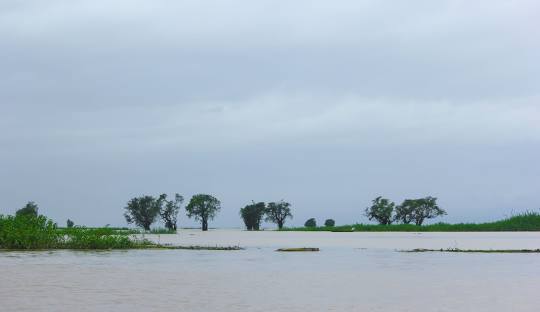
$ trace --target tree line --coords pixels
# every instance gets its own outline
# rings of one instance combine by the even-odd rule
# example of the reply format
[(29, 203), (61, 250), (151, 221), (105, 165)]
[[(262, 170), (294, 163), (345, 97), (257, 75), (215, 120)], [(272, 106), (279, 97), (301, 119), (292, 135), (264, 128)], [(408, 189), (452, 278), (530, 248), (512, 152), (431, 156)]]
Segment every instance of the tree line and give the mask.
[(439, 207), (437, 203), (437, 198), (429, 196), (427, 197), (416, 199), (405, 199), (402, 204), (398, 205), (385, 198), (379, 196), (372, 201), (372, 206), (365, 208), (365, 216), (369, 218), (369, 220), (375, 220), (382, 225), (389, 225), (395, 222), (400, 222), (404, 224), (409, 224), (413, 223), (419, 226), (423, 224), (426, 219), (430, 219), (447, 214), (445, 210)]
[[(388, 199), (379, 196), (373, 200), (372, 205), (364, 209), (364, 215), (370, 220), (374, 220), (383, 225), (389, 225), (395, 222), (406, 224), (414, 223), (419, 226), (423, 224), (425, 220), (434, 218), (439, 216), (446, 215), (446, 211), (438, 206), (436, 198), (431, 196), (415, 199), (406, 199), (399, 206)], [(176, 231), (178, 215), (185, 198), (179, 194), (175, 194), (174, 198), (169, 200), (166, 194), (162, 194), (157, 197), (147, 195), (133, 198), (128, 201), (124, 209), (124, 216), (128, 224), (134, 224), (149, 232), (153, 223), (161, 219), (166, 228), (171, 231)], [(259, 230), (263, 221), (275, 223), (279, 230), (283, 228), (287, 219), (292, 219), (291, 204), (283, 200), (275, 202), (253, 202), (240, 209), (239, 213), (245, 225), (248, 230)], [(195, 194), (190, 200), (185, 209), (187, 217), (192, 218), (197, 221), (201, 222), (201, 229), (207, 232), (209, 221), (214, 219), (221, 208), (221, 203), (216, 197), (206, 194)], [(33, 202), (29, 202), (22, 208), (16, 211), (16, 215), (38, 215), (38, 206)], [(316, 218), (310, 218), (304, 223), (304, 227), (317, 227)], [(327, 219), (323, 225), (327, 227), (333, 227), (336, 222), (332, 219)], [(67, 219), (67, 228), (74, 227), (74, 221)]]
[[(168, 200), (166, 194), (162, 194), (157, 197), (147, 195), (130, 199), (125, 208), (124, 216), (128, 224), (134, 224), (149, 232), (150, 226), (160, 218), (168, 230), (173, 231), (177, 230), (177, 218), (184, 200), (183, 196), (175, 194), (174, 200)], [(266, 221), (276, 223), (279, 229), (283, 228), (286, 219), (293, 217), (291, 212), (290, 203), (283, 201), (266, 203), (262, 202), (256, 203), (255, 202), (240, 209), (240, 214), (248, 230), (259, 230), (262, 219)], [(187, 217), (201, 222), (201, 228), (204, 232), (208, 230), (208, 222), (214, 219), (221, 208), (221, 203), (218, 199), (211, 195), (205, 194), (198, 194), (193, 196), (189, 202), (185, 207)]]

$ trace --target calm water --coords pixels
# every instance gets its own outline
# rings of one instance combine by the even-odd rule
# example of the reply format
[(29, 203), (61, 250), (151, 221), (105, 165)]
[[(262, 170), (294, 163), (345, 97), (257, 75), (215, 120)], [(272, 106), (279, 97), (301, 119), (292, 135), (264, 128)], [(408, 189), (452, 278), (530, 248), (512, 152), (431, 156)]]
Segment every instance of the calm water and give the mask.
[[(248, 232), (228, 230), (215, 230), (205, 233), (194, 231), (183, 231), (178, 235), (151, 236), (156, 240), (178, 244), (219, 245), (240, 245), (248, 248), (242, 251), (195, 251), (173, 250), (93, 252), (56, 251), (52, 252), (0, 252), (0, 311), (362, 311), (540, 311), (540, 254), (460, 254), (438, 253), (399, 253), (395, 249), (426, 248), (540, 248), (540, 233), (368, 233)], [(304, 247), (321, 247), (320, 253), (278, 253), (273, 250), (279, 247)]]

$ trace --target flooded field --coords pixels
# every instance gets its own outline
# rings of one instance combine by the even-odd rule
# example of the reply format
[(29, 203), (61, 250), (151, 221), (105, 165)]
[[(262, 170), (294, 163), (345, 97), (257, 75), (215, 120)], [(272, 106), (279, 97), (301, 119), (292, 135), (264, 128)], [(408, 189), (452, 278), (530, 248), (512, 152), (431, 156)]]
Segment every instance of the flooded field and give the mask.
[[(80, 251), (0, 252), (0, 291), (1, 311), (537, 311), (540, 304), (540, 254), (495, 254), (403, 253), (396, 250), (423, 248), (502, 249), (540, 248), (540, 233), (341, 233), (319, 232), (249, 232), (234, 230), (214, 230), (204, 233), (193, 230), (183, 230), (177, 235), (146, 236), (156, 241), (181, 245), (239, 245), (247, 249), (238, 251), (144, 250), (89, 252)], [(322, 251), (310, 253), (278, 253), (273, 250), (284, 247), (319, 247)]]

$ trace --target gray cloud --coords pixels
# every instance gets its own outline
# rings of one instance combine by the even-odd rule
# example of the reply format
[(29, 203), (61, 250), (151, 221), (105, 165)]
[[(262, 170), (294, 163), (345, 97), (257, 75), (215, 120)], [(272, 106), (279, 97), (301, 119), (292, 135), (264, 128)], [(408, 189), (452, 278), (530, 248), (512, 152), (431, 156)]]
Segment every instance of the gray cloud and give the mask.
[(325, 1), (276, 2), (272, 1), (47, 1), (4, 1), (0, 6), (0, 118), (2, 213), (10, 213), (29, 200), (36, 200), (47, 214), (61, 221), (69, 217), (91, 225), (122, 224), (122, 206), (131, 197), (145, 193), (178, 192), (188, 196), (200, 191), (214, 193), (223, 200), (224, 210), (215, 224), (223, 226), (239, 226), (237, 209), (249, 201), (286, 199), (294, 203), (297, 225), (309, 217), (335, 217), (338, 222), (362, 221), (361, 210), (379, 193), (399, 201), (408, 196), (436, 195), (449, 213), (447, 221), (488, 220), (516, 211), (538, 208), (537, 190), (540, 170), (535, 164), (540, 152), (540, 78), (539, 5), (534, 1), (418, 2), (384, 4), (376, 1), (344, 1), (338, 4)]

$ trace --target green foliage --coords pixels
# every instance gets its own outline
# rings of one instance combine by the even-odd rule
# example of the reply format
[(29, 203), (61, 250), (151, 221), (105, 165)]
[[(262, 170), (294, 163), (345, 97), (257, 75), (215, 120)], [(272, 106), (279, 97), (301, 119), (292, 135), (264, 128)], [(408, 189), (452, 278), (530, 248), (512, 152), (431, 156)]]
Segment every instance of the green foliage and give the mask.
[(404, 224), (381, 225), (365, 224), (358, 224), (338, 226), (332, 228), (324, 227), (306, 228), (308, 227), (294, 228), (287, 228), (283, 230), (292, 231), (322, 231), (345, 232), (486, 232), (509, 231), (540, 231), (540, 213), (532, 212), (528, 212), (519, 215), (513, 216), (509, 218), (494, 222), (482, 223), (460, 223), (456, 224), (440, 223), (426, 225)]
[(126, 249), (135, 247), (136, 243), (129, 238), (129, 236), (123, 235), (116, 235), (115, 231), (109, 228), (94, 228), (75, 227), (64, 230), (65, 238), (62, 245), (62, 248), (73, 249)]
[(0, 249), (13, 249), (17, 250), (40, 249), (116, 249), (139, 248), (150, 246), (150, 242), (133, 238), (126, 235), (119, 234), (118, 230), (110, 228), (93, 228), (75, 227), (60, 229), (57, 228), (53, 221), (44, 216), (29, 216), (25, 215), (13, 216), (0, 216)]
[(315, 218), (311, 218), (307, 220), (304, 225), (306, 227), (315, 227), (317, 226), (316, 221), (316, 219)]
[(32, 201), (30, 201), (22, 208), (16, 211), (16, 216), (34, 216), (34, 217), (38, 216), (38, 207), (36, 203)]
[(408, 199), (404, 201), (401, 205), (396, 208), (396, 213), (395, 220), (400, 221), (405, 224), (409, 224), (413, 221), (417, 226), (422, 225), (425, 220), (437, 217), (437, 216), (446, 215), (446, 211), (442, 209), (438, 206), (436, 202), (437, 198), (432, 197), (428, 196), (428, 197), (417, 199)]
[(169, 201), (165, 199), (165, 205), (161, 209), (159, 213), (165, 225), (169, 232), (173, 231), (176, 232), (177, 226), (177, 216), (180, 210), (180, 207), (184, 200), (182, 196), (178, 194), (175, 194), (175, 201)]
[(220, 201), (216, 198), (210, 195), (204, 194), (197, 194), (192, 197), (189, 203), (186, 207), (186, 211), (189, 218), (194, 217), (194, 220), (201, 221), (202, 227), (201, 225), (202, 231), (208, 231), (208, 221), (213, 219), (217, 214), (221, 207)]
[(374, 219), (382, 225), (388, 225), (392, 223), (392, 214), (394, 210), (395, 204), (387, 199), (383, 198), (379, 196), (372, 201), (372, 206), (365, 209), (365, 214), (370, 220)]
[(62, 241), (63, 237), (57, 230), (53, 221), (48, 219), (44, 216), (37, 216), (26, 214), (19, 214), (15, 216), (0, 216), (0, 249), (29, 249), (52, 248), (56, 248)]
[(154, 228), (150, 230), (150, 234), (176, 234), (177, 232), (177, 230), (176, 229), (162, 228)]
[(261, 221), (264, 215), (266, 207), (264, 202), (260, 202), (256, 203), (254, 201), (251, 205), (247, 205), (243, 208), (240, 209), (240, 214), (248, 230), (259, 230), (260, 228)]
[(278, 202), (274, 202), (268, 203), (267, 207), (265, 211), (266, 216), (265, 221), (276, 223), (278, 225), (278, 229), (282, 229), (287, 218), (293, 218), (293, 215), (291, 214), (290, 203), (282, 201)]
[(72, 220), (68, 219), (67, 218), (66, 226), (67, 224), (67, 228), (73, 228), (74, 226), (74, 222)]
[(327, 227), (334, 227), (335, 225), (335, 221), (332, 219), (329, 219), (325, 220), (324, 226)]
[(166, 195), (162, 193), (159, 198), (155, 198), (151, 196), (145, 196), (133, 198), (128, 202), (126, 207), (124, 215), (128, 224), (134, 223), (138, 226), (142, 227), (144, 230), (149, 231), (151, 224), (155, 222), (156, 218), (162, 209), (163, 203), (165, 201)]

